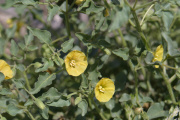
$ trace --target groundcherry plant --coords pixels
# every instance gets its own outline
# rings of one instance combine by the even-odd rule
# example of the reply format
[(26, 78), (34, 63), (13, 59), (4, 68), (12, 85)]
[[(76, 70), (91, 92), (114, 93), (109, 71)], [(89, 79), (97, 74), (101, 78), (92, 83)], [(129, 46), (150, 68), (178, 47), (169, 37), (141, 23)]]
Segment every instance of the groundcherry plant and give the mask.
[(180, 26), (180, 4), (179, 0), (0, 0), (0, 120), (163, 120), (180, 120), (180, 115)]

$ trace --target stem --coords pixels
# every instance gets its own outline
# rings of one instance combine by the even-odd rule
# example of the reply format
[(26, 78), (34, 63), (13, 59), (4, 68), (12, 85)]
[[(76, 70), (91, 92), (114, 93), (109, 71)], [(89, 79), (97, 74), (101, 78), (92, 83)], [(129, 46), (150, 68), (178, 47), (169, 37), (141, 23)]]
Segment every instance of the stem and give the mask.
[(143, 8), (152, 4), (156, 2), (159, 2), (157, 1), (154, 1), (147, 3), (143, 5), (139, 6), (136, 8), (134, 9), (137, 10)]
[(169, 80), (170, 84), (171, 83), (176, 79), (176, 74), (174, 74)]
[(135, 9), (133, 9), (130, 5), (127, 0), (124, 0), (124, 1), (130, 8), (133, 16), (136, 24), (136, 28), (139, 33), (139, 35), (140, 35), (143, 42), (145, 46), (148, 51), (152, 51), (151, 50), (145, 36), (142, 31), (141, 28), (138, 18), (136, 14)]
[(66, 6), (65, 19), (66, 27), (67, 33), (69, 38), (71, 38), (70, 30), (69, 21), (68, 7), (68, 0), (66, 0)]
[(135, 78), (135, 91), (136, 103), (139, 105), (138, 90), (138, 80), (137, 75), (138, 77), (137, 71), (133, 70), (136, 72), (134, 72)]
[(137, 2), (137, 0), (135, 0), (135, 2), (133, 8), (134, 9), (135, 9)]
[(121, 29), (119, 27), (118, 31), (122, 41), (123, 46), (126, 47), (127, 47), (127, 44), (123, 36)]
[(171, 69), (177, 70), (178, 69), (173, 67), (163, 64), (162, 65), (164, 66)]
[(176, 102), (173, 90), (172, 91), (172, 87), (169, 80), (167, 76), (165, 76), (163, 72), (159, 69), (159, 71), (163, 78), (166, 85), (171, 98), (172, 101), (175, 105)]
[(25, 71), (23, 72), (26, 83), (28, 90), (31, 90), (30, 83), (29, 85), (29, 80), (28, 80), (26, 72)]
[(103, 120), (108, 120), (106, 118), (100, 110), (94, 101), (93, 99), (92, 102), (94, 105), (96, 110), (99, 114), (102, 119)]
[(26, 112), (30, 117), (32, 120), (36, 120), (35, 119), (31, 113), (27, 110), (26, 111)]
[(69, 36), (65, 36), (61, 37), (51, 42), (51, 44), (53, 44), (64, 39), (68, 37)]

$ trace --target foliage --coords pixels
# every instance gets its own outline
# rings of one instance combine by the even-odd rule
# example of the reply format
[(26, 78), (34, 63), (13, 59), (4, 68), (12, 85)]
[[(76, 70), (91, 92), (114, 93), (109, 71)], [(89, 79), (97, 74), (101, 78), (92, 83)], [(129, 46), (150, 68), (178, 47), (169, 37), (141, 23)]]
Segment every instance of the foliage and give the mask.
[[(42, 120), (46, 119), (50, 120), (71, 119), (83, 120), (84, 119), (97, 120), (101, 119), (105, 120), (109, 119), (118, 120), (159, 120), (164, 119), (168, 120), (179, 119), (180, 111), (180, 67), (180, 35), (180, 4), (179, 0), (135, 0), (133, 1), (123, 0), (40, 0), (5, 0), (0, 6), (4, 11), (10, 8), (17, 14), (13, 17), (6, 20), (6, 25), (0, 23), (0, 61), (6, 64), (6, 68), (0, 63), (0, 120), (23, 120), (27, 119), (36, 120)], [(10, 78), (6, 76), (13, 72)], [(96, 99), (97, 93), (101, 94)], [(109, 81), (99, 81), (105, 79)], [(109, 90), (111, 94), (108, 94)]]

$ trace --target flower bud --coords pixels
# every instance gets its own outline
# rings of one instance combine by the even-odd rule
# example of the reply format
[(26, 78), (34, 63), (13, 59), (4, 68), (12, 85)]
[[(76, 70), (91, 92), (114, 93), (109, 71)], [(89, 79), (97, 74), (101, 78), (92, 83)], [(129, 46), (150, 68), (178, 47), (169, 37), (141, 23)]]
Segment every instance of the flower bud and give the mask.
[(78, 5), (79, 5), (84, 1), (86, 0), (76, 0), (75, 4)]
[(105, 48), (104, 50), (107, 55), (111, 55), (111, 51), (109, 49)]
[(135, 114), (139, 114), (142, 113), (143, 109), (142, 107), (137, 107), (139, 108), (135, 108)]
[(36, 98), (35, 100), (35, 104), (41, 109), (43, 109), (41, 110), (45, 109), (45, 107), (44, 103), (40, 100)]

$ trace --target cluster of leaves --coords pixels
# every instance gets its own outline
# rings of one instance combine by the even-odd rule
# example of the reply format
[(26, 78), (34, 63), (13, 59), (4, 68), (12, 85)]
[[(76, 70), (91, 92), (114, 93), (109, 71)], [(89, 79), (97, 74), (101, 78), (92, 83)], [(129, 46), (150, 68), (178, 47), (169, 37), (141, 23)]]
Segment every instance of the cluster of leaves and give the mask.
[[(180, 0), (166, 0), (152, 1), (136, 0), (132, 3), (125, 0), (112, 0), (108, 2), (105, 0), (86, 0), (76, 6), (75, 0), (42, 0), (18, 0), (14, 1), (10, 0), (6, 0), (0, 7), (4, 9), (13, 8), (18, 15), (12, 19), (12, 27), (6, 28), (0, 24), (0, 59), (4, 60), (10, 64), (14, 74), (13, 78), (8, 80), (4, 80), (4, 75), (0, 74), (0, 120), (23, 119), (29, 119), (36, 120), (51, 119), (55, 120), (60, 119), (111, 119), (118, 120), (161, 119), (165, 118), (167, 120), (179, 119), (180, 109), (177, 105), (180, 105), (180, 52), (178, 48), (180, 44), (180, 11), (179, 9), (180, 5)], [(88, 61), (88, 66), (85, 72), (77, 77), (71, 76), (65, 71), (64, 60), (65, 56), (72, 50), (79, 50), (86, 54)], [(103, 77), (111, 78), (114, 82), (115, 86), (115, 93), (111, 100), (105, 103), (98, 102), (94, 95), (94, 89), (97, 83)], [(162, 43), (164, 49), (163, 54), (163, 60), (152, 62), (154, 52), (156, 47)], [(52, 27), (55, 15), (63, 20), (60, 26), (56, 28)], [(84, 21), (81, 16), (85, 16), (88, 20)], [(159, 65), (159, 68), (155, 68), (154, 65)]]

